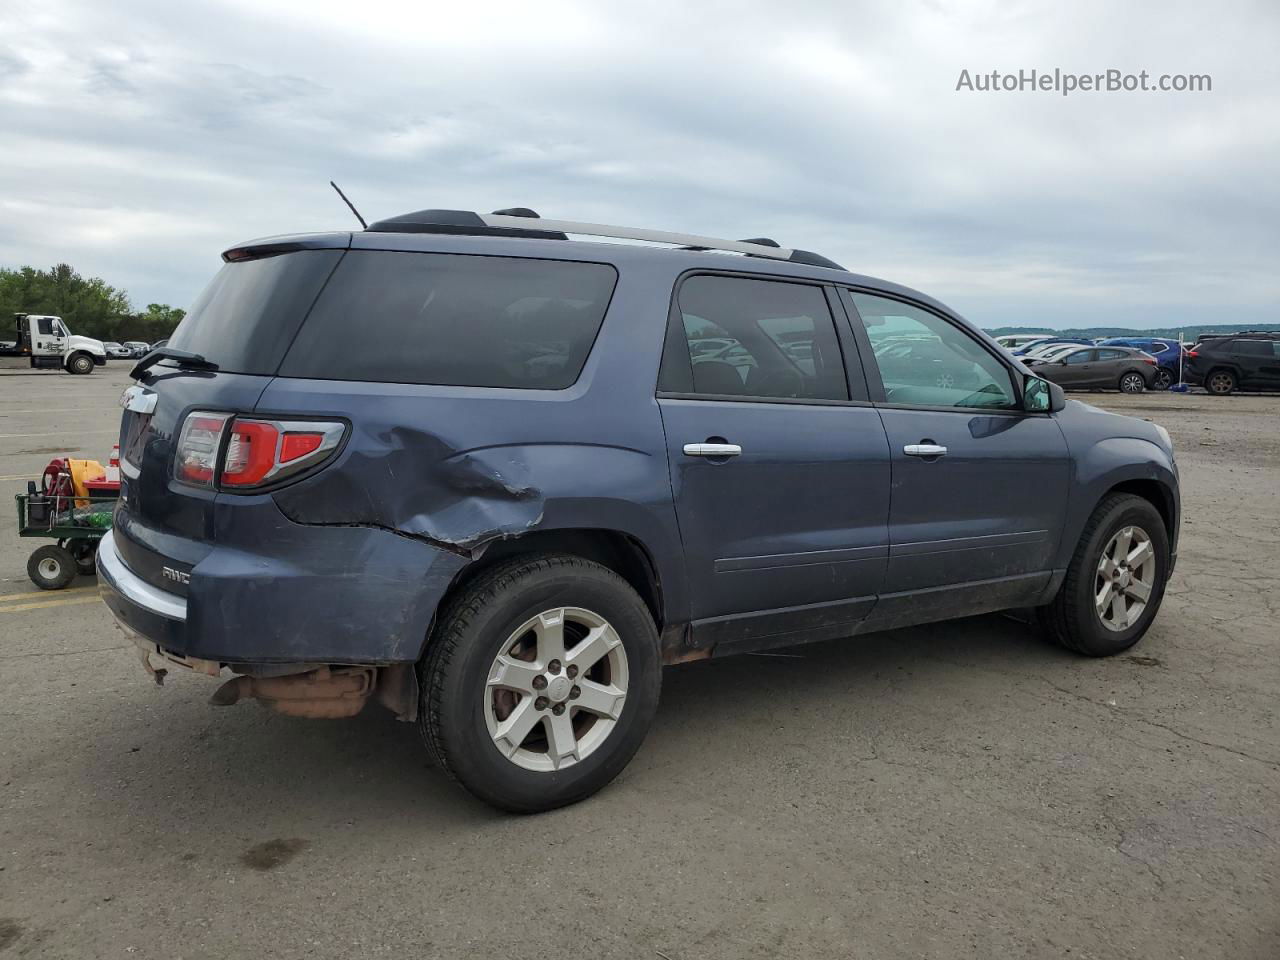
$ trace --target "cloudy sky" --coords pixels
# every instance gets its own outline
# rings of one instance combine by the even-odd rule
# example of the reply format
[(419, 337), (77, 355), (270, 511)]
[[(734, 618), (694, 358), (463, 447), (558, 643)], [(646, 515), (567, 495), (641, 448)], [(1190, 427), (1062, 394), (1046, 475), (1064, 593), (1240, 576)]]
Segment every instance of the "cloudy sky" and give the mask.
[[(369, 219), (432, 206), (481, 210), (524, 204), (546, 215), (735, 237), (766, 235), (933, 293), (983, 326), (1280, 322), (1280, 3), (796, 2), (417, 2), (70, 2), (0, 4), (0, 266), (70, 264), (128, 290), (135, 303), (190, 304), (230, 243), (263, 234), (350, 227), (353, 221), (326, 184), (336, 178)], [(955, 90), (960, 74), (1021, 69), (1211, 74), (1210, 93), (981, 93)]]

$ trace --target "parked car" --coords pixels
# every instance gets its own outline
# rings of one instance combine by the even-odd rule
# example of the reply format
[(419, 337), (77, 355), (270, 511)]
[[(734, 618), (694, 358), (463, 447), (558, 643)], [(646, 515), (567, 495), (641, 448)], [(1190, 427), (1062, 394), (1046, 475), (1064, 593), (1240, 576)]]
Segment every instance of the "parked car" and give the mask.
[(1117, 337), (1099, 341), (1099, 346), (1122, 346), (1141, 350), (1155, 358), (1158, 364), (1155, 380), (1153, 385), (1154, 389), (1167, 389), (1179, 380), (1185, 354), (1178, 341), (1166, 338)]
[(1154, 387), (1158, 365), (1154, 358), (1140, 350), (1118, 347), (1076, 347), (1049, 359), (1038, 357), (1027, 358), (1027, 365), (1034, 373), (1066, 388), (1075, 389), (1116, 389), (1126, 393), (1138, 393)]
[(1046, 360), (1062, 355), (1078, 348), (1077, 344), (1052, 343), (1032, 350), (1020, 358), (1025, 363), (1031, 359)]
[(1199, 342), (1187, 353), (1184, 375), (1187, 382), (1203, 386), (1212, 394), (1226, 396), (1237, 389), (1258, 390), (1280, 390), (1280, 332), (1247, 332), (1242, 334)]
[(133, 356), (132, 351), (120, 343), (116, 342), (104, 342), (103, 345), (106, 351), (108, 359), (129, 359)]
[(1003, 335), (994, 338), (996, 343), (1008, 350), (1014, 350), (1048, 338), (1048, 334), (1018, 334), (1014, 335)]
[[(418, 725), (437, 764), (483, 800), (512, 811), (542, 810), (583, 799), (616, 777), (637, 750), (657, 711), (662, 665), (1014, 608), (1035, 608), (1047, 636), (1086, 656), (1113, 655), (1135, 644), (1154, 619), (1178, 551), (1179, 481), (1168, 432), (1070, 400), (941, 303), (897, 284), (858, 275), (819, 255), (777, 246), (538, 219), (530, 212), (422, 211), (374, 223), (364, 232), (297, 236), (239, 244), (165, 347), (136, 364), (123, 404), (120, 503), (98, 553), (101, 593), (116, 618), (136, 636), (149, 670), (231, 675), (213, 696), (222, 705), (253, 697), (291, 716), (349, 717), (373, 699)], [(570, 233), (668, 242), (673, 248), (565, 239)], [(712, 323), (732, 341), (708, 353), (700, 342)]]
[(137, 341), (128, 341), (123, 343), (123, 347), (130, 351), (130, 356), (134, 358), (141, 358), (151, 351), (148, 343)]
[(1086, 338), (1051, 337), (1026, 345), (1013, 351), (1013, 355), (1017, 357), (1025, 356), (1033, 351), (1040, 350), (1048, 346), (1064, 344), (1069, 345), (1092, 345), (1093, 341)]

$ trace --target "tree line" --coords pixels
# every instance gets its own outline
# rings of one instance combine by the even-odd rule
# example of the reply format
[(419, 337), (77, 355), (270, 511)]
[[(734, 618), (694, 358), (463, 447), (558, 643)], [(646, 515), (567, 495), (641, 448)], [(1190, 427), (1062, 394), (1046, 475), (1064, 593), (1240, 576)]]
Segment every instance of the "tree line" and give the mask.
[(72, 333), (117, 342), (128, 340), (151, 342), (168, 337), (185, 314), (184, 310), (165, 304), (151, 303), (142, 311), (135, 309), (126, 291), (113, 287), (98, 277), (84, 277), (68, 264), (58, 264), (46, 271), (27, 266), (14, 269), (0, 268), (0, 339), (12, 339), (12, 317), (16, 313), (60, 315)]

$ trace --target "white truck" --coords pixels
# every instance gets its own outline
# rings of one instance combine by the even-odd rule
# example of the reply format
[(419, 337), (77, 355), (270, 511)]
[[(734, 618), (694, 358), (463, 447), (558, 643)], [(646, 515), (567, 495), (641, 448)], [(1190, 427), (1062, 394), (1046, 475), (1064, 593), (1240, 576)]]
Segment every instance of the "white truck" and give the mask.
[(14, 315), (17, 335), (17, 341), (0, 343), (0, 357), (28, 357), (32, 367), (62, 368), (73, 374), (89, 374), (97, 366), (105, 366), (107, 355), (103, 342), (96, 339), (71, 334), (61, 318), (56, 316), (18, 313)]

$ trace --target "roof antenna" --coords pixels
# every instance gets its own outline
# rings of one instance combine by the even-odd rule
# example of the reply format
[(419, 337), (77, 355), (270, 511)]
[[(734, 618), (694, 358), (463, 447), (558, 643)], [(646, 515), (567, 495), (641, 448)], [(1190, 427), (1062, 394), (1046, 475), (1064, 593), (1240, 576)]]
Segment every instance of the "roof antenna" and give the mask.
[(367, 229), (367, 223), (352, 203), (334, 181), (330, 180), (330, 184), (349, 208), (353, 214), (360, 223), (363, 229)]

